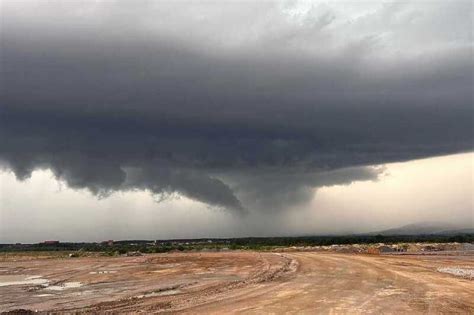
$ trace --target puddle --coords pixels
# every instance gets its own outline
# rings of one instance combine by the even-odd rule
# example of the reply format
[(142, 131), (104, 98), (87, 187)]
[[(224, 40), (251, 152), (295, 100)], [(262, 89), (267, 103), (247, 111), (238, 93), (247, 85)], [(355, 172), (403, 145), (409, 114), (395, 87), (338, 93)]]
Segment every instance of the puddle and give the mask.
[(180, 266), (182, 264), (176, 263), (164, 263), (166, 264), (161, 264), (156, 267), (160, 268), (172, 268)]
[(73, 288), (77, 288), (82, 286), (82, 283), (80, 282), (66, 282), (64, 283), (59, 285), (55, 285), (49, 286), (46, 288), (44, 289), (56, 291), (61, 291), (67, 289)]
[[(83, 285), (79, 282), (66, 282), (62, 284), (58, 285), (49, 285), (50, 280), (44, 278), (40, 275), (31, 276), (27, 275), (0, 275), (0, 287), (4, 286), (25, 285), (33, 285), (42, 287), (42, 289), (56, 291), (61, 291), (66, 289), (75, 288), (81, 287)], [(53, 294), (41, 294), (36, 296), (45, 297)]]
[(85, 290), (81, 291), (78, 291), (72, 294), (75, 296), (81, 296), (94, 294), (95, 291), (93, 290)]
[(177, 271), (171, 268), (166, 269), (154, 270), (151, 272), (158, 273), (170, 273), (177, 272)]
[(474, 279), (474, 268), (456, 267), (445, 267), (441, 268), (438, 268), (437, 271), (439, 272), (446, 273), (459, 277), (470, 279)]
[(0, 278), (0, 287), (4, 286), (21, 285), (48, 285), (46, 284), (50, 281), (41, 277), (43, 276), (16, 275), (1, 275)]
[(164, 296), (177, 294), (181, 292), (181, 291), (177, 289), (173, 289), (171, 290), (166, 290), (157, 292), (153, 292), (140, 295), (136, 296), (136, 298), (140, 298), (138, 299), (149, 297)]
[(88, 273), (90, 274), (110, 274), (118, 272), (113, 270), (111, 271), (92, 271)]

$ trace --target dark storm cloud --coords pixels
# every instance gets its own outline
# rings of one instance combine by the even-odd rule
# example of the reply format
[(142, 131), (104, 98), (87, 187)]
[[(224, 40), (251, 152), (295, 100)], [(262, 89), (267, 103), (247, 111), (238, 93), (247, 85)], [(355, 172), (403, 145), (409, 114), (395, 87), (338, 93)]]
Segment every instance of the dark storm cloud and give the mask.
[(378, 171), (364, 166), (468, 150), (472, 150), (472, 100), (473, 70), (470, 2), (384, 5), (376, 11), (347, 21), (333, 8), (317, 5), (295, 15), (287, 6), (273, 3), (251, 4), (207, 4), (135, 2), (132, 7), (123, 1), (94, 4), (90, 2), (5, 2), (2, 11), (1, 46), (1, 76), (0, 157), (19, 178), (27, 178), (35, 168), (49, 168), (72, 187), (88, 189), (101, 196), (119, 190), (146, 189), (155, 194), (179, 193), (215, 206), (236, 209), (255, 203), (259, 206), (285, 204), (307, 199), (311, 188), (377, 178)]

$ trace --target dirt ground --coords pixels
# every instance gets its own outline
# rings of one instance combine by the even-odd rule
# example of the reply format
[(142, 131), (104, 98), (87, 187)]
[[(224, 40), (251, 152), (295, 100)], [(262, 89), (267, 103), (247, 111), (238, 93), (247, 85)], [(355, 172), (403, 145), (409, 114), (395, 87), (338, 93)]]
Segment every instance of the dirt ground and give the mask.
[(32, 257), (18, 256), (0, 258), (0, 311), (5, 312), (19, 309), (57, 313), (72, 313), (137, 312), (152, 313), (157, 312), (199, 314), (244, 313), (341, 314), (420, 313), (474, 314), (474, 281), (470, 278), (439, 271), (457, 269), (474, 270), (474, 256), (404, 256), (348, 254), (321, 252), (290, 252), (280, 253), (236, 251), (216, 253), (175, 253), (147, 255), (138, 257), (97, 257), (63, 258), (43, 256)]

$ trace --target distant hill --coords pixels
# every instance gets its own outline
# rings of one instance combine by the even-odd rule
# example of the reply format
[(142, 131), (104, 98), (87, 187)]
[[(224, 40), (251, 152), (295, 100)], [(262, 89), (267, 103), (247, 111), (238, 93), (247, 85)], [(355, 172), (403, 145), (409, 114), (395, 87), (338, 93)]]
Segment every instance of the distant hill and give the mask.
[(369, 234), (394, 235), (405, 235), (438, 234), (448, 235), (455, 234), (470, 234), (474, 233), (474, 227), (467, 228), (454, 225), (437, 222), (424, 222), (418, 223), (411, 224), (396, 228), (389, 229), (372, 233)]

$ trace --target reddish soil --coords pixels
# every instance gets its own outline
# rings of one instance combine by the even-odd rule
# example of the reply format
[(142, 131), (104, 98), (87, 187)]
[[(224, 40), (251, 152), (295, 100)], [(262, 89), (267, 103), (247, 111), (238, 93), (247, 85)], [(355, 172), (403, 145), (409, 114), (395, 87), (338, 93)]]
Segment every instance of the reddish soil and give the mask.
[(263, 253), (257, 252), (234, 252), (204, 253), (174, 253), (149, 255), (138, 257), (88, 257), (76, 258), (18, 257), (0, 260), (0, 311), (6, 312), (21, 309), (57, 313), (156, 312), (217, 314), (230, 313), (289, 313), (298, 314), (331, 313), (342, 314), (419, 313), (449, 313), (474, 314), (474, 281), (437, 271), (441, 267), (474, 268), (473, 256), (377, 256), (312, 252)]

